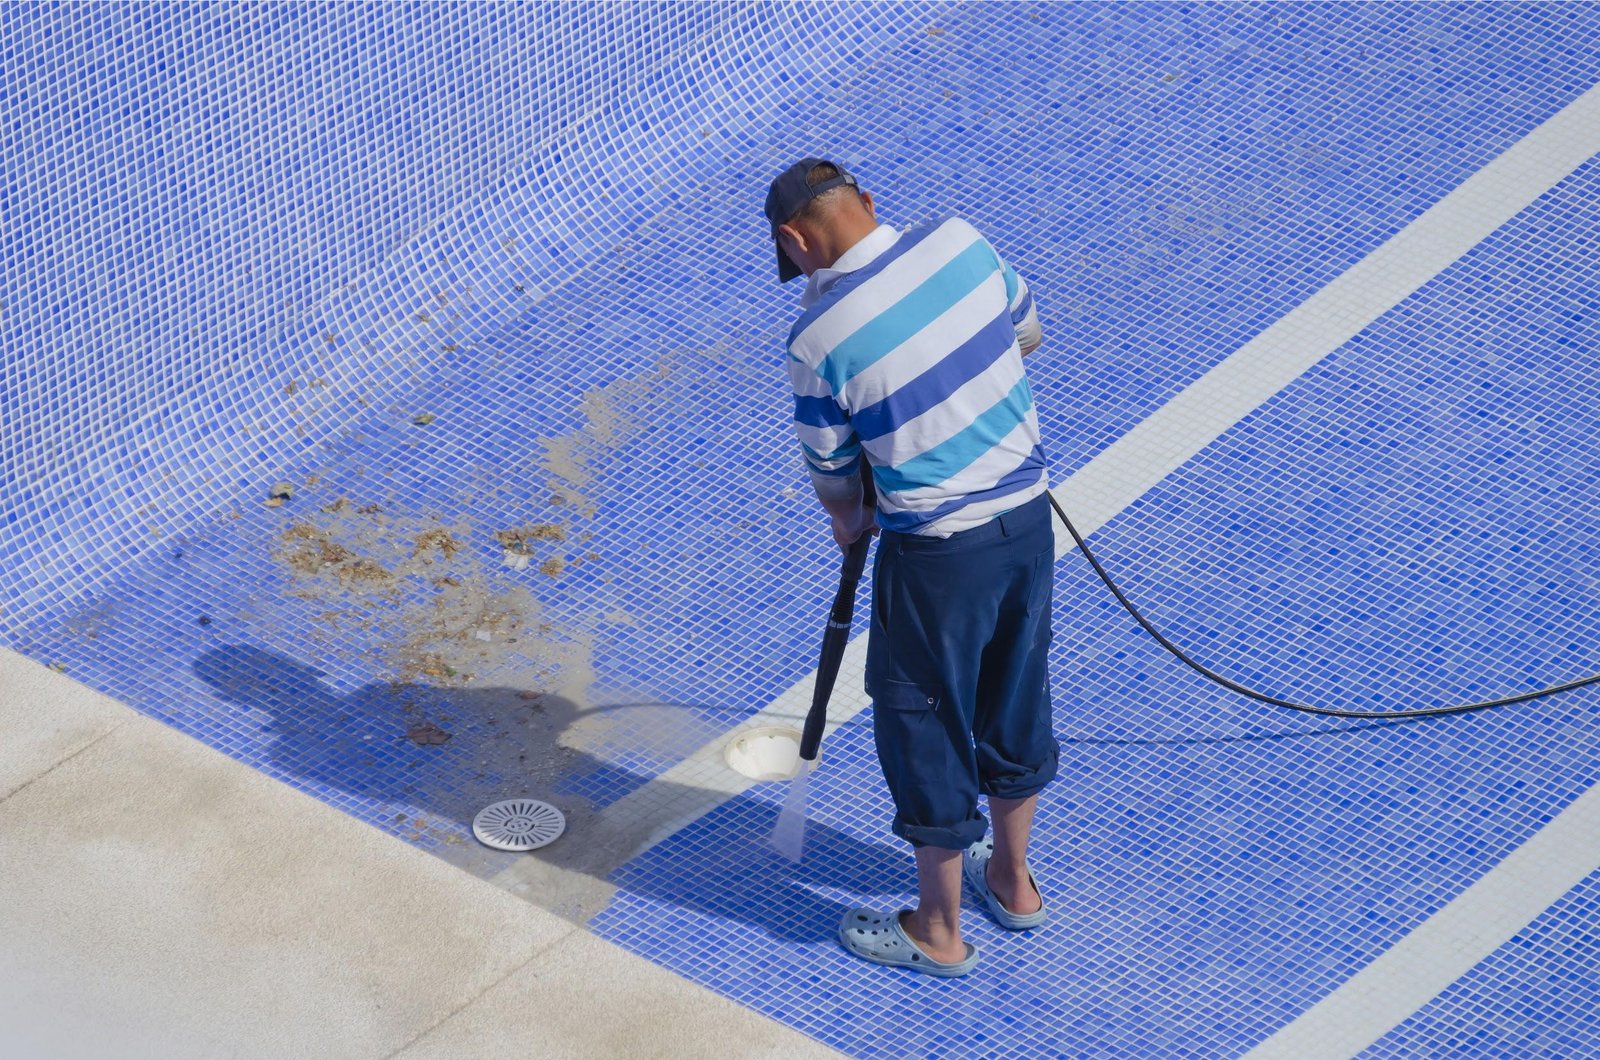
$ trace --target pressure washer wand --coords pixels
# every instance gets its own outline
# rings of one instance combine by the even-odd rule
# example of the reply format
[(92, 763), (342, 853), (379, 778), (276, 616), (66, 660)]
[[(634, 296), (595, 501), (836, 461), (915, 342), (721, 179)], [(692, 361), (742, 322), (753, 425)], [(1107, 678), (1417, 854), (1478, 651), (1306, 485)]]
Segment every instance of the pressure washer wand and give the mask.
[(804, 724), (799, 754), (802, 759), (812, 762), (816, 759), (827, 718), (827, 708), (852, 624), (855, 594), (865, 566), (871, 535), (864, 533), (849, 548), (844, 557), (839, 584), (829, 617), (823, 640), (811, 705)]
[[(811, 705), (804, 723), (799, 753), (800, 760), (771, 836), (772, 845), (790, 860), (799, 862), (804, 854), (808, 776), (815, 765), (827, 719), (827, 708), (852, 624), (856, 591), (863, 573), (872, 535), (865, 531), (846, 550), (842, 565), (839, 585), (829, 616), (820, 654)], [(874, 508), (876, 500), (870, 470), (863, 459), (863, 501), (868, 508)]]
[[(840, 581), (830, 613), (822, 644), (811, 705), (804, 724), (799, 754), (801, 759), (810, 762), (816, 760), (827, 718), (827, 708), (852, 624), (857, 587), (863, 574), (872, 534), (865, 532), (846, 550), (841, 569)], [(863, 503), (870, 508), (875, 507), (876, 497), (870, 470), (863, 460)]]

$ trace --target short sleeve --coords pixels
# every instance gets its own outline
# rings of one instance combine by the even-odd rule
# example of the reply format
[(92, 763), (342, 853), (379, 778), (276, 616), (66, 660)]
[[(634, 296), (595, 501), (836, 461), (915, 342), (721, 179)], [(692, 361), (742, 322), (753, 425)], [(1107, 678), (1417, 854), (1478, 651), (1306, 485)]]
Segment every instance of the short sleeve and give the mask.
[(1011, 318), (1019, 343), (1025, 353), (1040, 344), (1040, 331), (1031, 290), (1026, 282), (1000, 255), (990, 244), (1000, 268), (1005, 285), (1005, 290)]
[(820, 495), (847, 495), (854, 487), (849, 480), (860, 471), (861, 445), (846, 412), (840, 405), (828, 384), (819, 373), (790, 351), (787, 360), (794, 402), (794, 427), (799, 440), (803, 459)]

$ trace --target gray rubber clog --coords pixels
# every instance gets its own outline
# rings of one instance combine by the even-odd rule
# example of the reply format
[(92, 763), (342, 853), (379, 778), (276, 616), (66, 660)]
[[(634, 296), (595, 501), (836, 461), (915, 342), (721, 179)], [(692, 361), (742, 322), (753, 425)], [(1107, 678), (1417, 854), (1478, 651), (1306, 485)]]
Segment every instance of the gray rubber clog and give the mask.
[(858, 907), (849, 911), (840, 922), (839, 937), (843, 946), (851, 953), (873, 963), (906, 968), (934, 976), (951, 977), (966, 975), (977, 962), (979, 951), (973, 944), (964, 942), (967, 954), (963, 960), (952, 963), (938, 962), (923, 952), (903, 929), (900, 919), (908, 910), (886, 913)]
[(1009, 930), (1026, 930), (1038, 927), (1046, 921), (1048, 908), (1032, 872), (1031, 865), (1027, 865), (1029, 879), (1041, 898), (1041, 908), (1034, 913), (1018, 915), (1006, 909), (988, 887), (986, 875), (987, 866), (993, 854), (993, 839), (987, 836), (963, 852), (963, 874), (998, 923)]

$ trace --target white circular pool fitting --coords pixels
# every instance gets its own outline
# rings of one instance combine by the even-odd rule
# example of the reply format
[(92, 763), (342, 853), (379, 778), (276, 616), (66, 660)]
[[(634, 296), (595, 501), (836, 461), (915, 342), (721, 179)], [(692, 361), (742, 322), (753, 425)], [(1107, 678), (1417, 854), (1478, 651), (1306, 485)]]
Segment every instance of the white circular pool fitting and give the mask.
[(548, 845), (563, 833), (566, 821), (563, 814), (555, 807), (542, 801), (525, 798), (516, 798), (492, 804), (479, 812), (473, 820), (473, 834), (482, 843), (496, 849), (511, 851), (528, 851)]
[(745, 777), (759, 781), (791, 779), (799, 773), (801, 765), (799, 754), (801, 734), (799, 730), (781, 726), (767, 726), (744, 731), (734, 737), (725, 747), (724, 758), (730, 767)]

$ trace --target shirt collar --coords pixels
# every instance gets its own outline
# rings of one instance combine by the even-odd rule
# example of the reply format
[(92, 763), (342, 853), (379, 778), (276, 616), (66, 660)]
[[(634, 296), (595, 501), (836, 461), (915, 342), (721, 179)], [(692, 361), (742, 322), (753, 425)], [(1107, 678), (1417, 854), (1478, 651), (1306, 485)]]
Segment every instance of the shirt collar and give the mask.
[(801, 297), (800, 304), (802, 308), (810, 308), (840, 276), (865, 266), (896, 242), (900, 234), (892, 226), (881, 223), (842, 254), (831, 266), (818, 269), (811, 276)]

